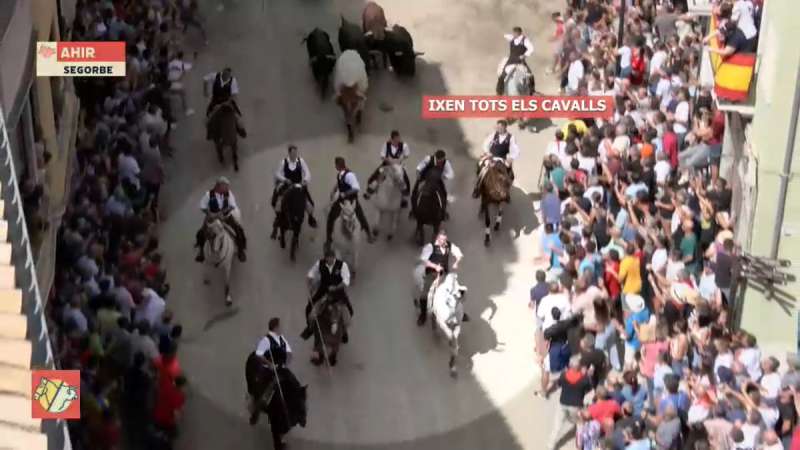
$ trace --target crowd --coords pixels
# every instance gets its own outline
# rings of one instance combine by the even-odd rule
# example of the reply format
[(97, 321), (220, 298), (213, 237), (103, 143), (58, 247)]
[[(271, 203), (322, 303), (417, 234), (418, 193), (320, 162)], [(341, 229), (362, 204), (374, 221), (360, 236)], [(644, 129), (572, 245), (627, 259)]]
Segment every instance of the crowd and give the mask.
[(178, 118), (172, 104), (181, 105), (186, 116), (194, 113), (187, 105), (180, 78), (192, 66), (183, 59), (182, 45), (188, 25), (196, 26), (205, 40), (195, 0), (141, 2), (132, 0), (78, 0), (71, 38), (78, 41), (119, 40), (127, 42), (127, 77), (74, 79), (82, 110), (77, 143), (77, 164), (72, 197), (58, 234), (56, 278), (48, 300), (48, 316), (54, 336), (58, 367), (81, 370), (81, 420), (68, 423), (75, 449), (108, 450), (125, 448), (170, 449), (185, 396), (183, 390), (186, 382), (176, 355), (183, 330), (166, 304), (169, 289), (157, 238), (159, 190), (165, 176), (163, 158), (170, 156), (169, 136)]
[[(541, 211), (543, 226), (542, 249), (547, 270), (539, 270), (530, 296), (538, 327), (536, 347), (544, 373), (538, 395), (547, 395), (559, 387), (557, 412), (548, 448), (556, 448), (569, 427), (576, 425), (576, 444), (580, 449), (800, 449), (800, 437), (791, 442), (798, 420), (795, 391), (800, 388), (800, 361), (792, 357), (784, 361), (762, 355), (753, 334), (731, 328), (738, 252), (734, 239), (731, 188), (719, 172), (725, 116), (717, 107), (710, 91), (698, 85), (699, 62), (705, 38), (701, 21), (687, 13), (685, 4), (648, 0), (628, 1), (622, 41), (618, 40), (620, 1), (569, 0), (566, 12), (554, 14), (556, 51), (550, 72), (561, 78), (561, 88), (569, 94), (614, 96), (617, 105), (613, 120), (573, 120), (556, 132), (546, 154)], [(720, 54), (754, 50), (761, 6), (750, 0), (712, 2), (719, 28), (705, 33), (721, 40)]]

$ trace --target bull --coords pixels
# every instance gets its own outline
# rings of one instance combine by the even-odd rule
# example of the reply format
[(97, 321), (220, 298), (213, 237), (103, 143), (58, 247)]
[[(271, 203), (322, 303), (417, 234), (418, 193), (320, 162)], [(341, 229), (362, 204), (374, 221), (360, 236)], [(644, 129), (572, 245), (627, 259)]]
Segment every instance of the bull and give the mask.
[(368, 86), (368, 81), (365, 64), (356, 51), (352, 50), (345, 50), (339, 57), (334, 68), (334, 89), (336, 93), (336, 103), (342, 108), (348, 135), (348, 141), (352, 143), (354, 136), (354, 128), (360, 124)]
[(363, 62), (369, 61), (369, 53), (367, 43), (364, 34), (356, 24), (348, 21), (342, 16), (341, 19), (341, 24), (338, 33), (338, 41), (341, 53), (343, 53), (348, 50), (354, 50), (361, 58)]
[(386, 31), (386, 36), (384, 40), (384, 50), (388, 56), (395, 73), (401, 76), (414, 76), (416, 68), (416, 60), (417, 56), (424, 55), (424, 52), (415, 52), (413, 45), (413, 40), (406, 28), (395, 24), (391, 29)]
[(320, 90), (320, 95), (324, 98), (332, 71), (336, 61), (336, 55), (328, 33), (316, 27), (304, 38), (313, 76)]
[(377, 67), (377, 59), (382, 57), (385, 68), (388, 62), (383, 47), (388, 25), (383, 8), (375, 2), (371, 1), (366, 4), (362, 13), (362, 29), (367, 42), (367, 46), (375, 64)]

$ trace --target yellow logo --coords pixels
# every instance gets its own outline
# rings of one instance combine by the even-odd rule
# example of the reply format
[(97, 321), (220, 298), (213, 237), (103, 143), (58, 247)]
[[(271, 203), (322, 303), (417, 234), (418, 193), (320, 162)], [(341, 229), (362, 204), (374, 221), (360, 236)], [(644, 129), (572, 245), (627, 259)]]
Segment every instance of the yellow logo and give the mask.
[(73, 401), (78, 399), (78, 389), (61, 380), (42, 377), (37, 387), (33, 396), (33, 400), (38, 402), (42, 409), (48, 413), (53, 414), (63, 413), (69, 408)]

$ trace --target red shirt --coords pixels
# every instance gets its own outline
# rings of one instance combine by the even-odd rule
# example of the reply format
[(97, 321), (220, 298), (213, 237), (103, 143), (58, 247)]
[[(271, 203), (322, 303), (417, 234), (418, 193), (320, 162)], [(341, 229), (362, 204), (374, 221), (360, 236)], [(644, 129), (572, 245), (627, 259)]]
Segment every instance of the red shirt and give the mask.
[(587, 410), (593, 419), (601, 423), (601, 424), (609, 419), (613, 420), (616, 417), (622, 414), (620, 406), (615, 400), (601, 400), (589, 406)]
[(160, 355), (154, 359), (153, 364), (154, 368), (157, 370), (159, 387), (160, 390), (168, 389), (174, 385), (174, 381), (182, 372), (180, 365), (178, 361), (177, 357), (166, 357)]
[(717, 110), (712, 120), (711, 126), (712, 132), (712, 136), (710, 140), (708, 144), (715, 145), (721, 144), (723, 138), (725, 127), (725, 116), (723, 112), (719, 110)]
[(669, 157), (670, 163), (673, 170), (677, 170), (678, 166), (678, 141), (677, 136), (674, 132), (670, 130), (671, 131), (665, 131), (662, 138), (663, 150)]
[(153, 415), (153, 419), (156, 424), (166, 428), (171, 428), (176, 426), (176, 414), (183, 406), (185, 402), (185, 394), (173, 384), (165, 389), (161, 389), (158, 395)]
[(621, 263), (608, 260), (605, 264), (604, 282), (610, 298), (614, 298), (619, 295), (621, 289), (619, 281), (608, 273), (612, 271), (618, 274), (620, 265)]

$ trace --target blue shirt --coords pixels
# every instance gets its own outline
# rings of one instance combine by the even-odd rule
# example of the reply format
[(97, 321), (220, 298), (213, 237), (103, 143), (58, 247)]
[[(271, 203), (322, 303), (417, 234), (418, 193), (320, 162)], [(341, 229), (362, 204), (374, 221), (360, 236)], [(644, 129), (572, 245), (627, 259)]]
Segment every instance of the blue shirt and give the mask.
[(530, 298), (533, 303), (538, 306), (539, 301), (545, 296), (549, 294), (549, 287), (546, 282), (537, 283), (530, 291)]
[(651, 448), (649, 439), (643, 439), (634, 441), (629, 444), (625, 447), (625, 450), (650, 450)]
[(541, 204), (543, 219), (545, 224), (560, 224), (561, 220), (561, 202), (557, 194), (553, 193), (544, 194)]
[(630, 315), (625, 321), (625, 332), (627, 336), (627, 343), (635, 350), (639, 350), (641, 346), (638, 336), (634, 327), (634, 323), (643, 324), (648, 322), (650, 318), (650, 312), (646, 307), (641, 311)]
[(595, 262), (591, 255), (587, 255), (584, 259), (582, 259), (579, 265), (578, 269), (578, 273), (579, 277), (583, 275), (587, 269), (590, 271), (592, 279), (595, 280)]
[(559, 233), (552, 233), (550, 234), (545, 234), (542, 239), (542, 246), (545, 253), (549, 255), (551, 266), (553, 268), (561, 268), (560, 263), (557, 257), (561, 254), (558, 252), (554, 252), (554, 250), (563, 250), (563, 245), (558, 234)]
[(659, 403), (657, 411), (659, 415), (663, 414), (666, 409), (670, 404), (674, 406), (679, 413), (687, 414), (690, 407), (690, 401), (688, 395), (683, 391), (679, 391), (675, 394), (666, 394)]
[(625, 385), (621, 392), (625, 402), (629, 402), (632, 404), (634, 417), (640, 417), (642, 411), (645, 405), (645, 402), (647, 398), (647, 389), (640, 385), (635, 393), (630, 385)]

